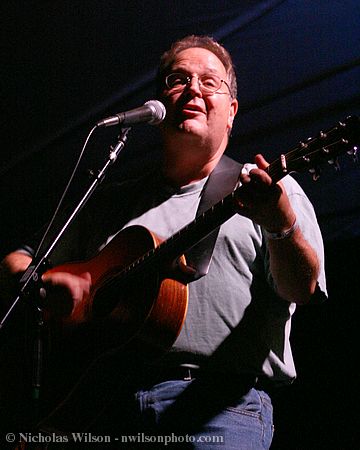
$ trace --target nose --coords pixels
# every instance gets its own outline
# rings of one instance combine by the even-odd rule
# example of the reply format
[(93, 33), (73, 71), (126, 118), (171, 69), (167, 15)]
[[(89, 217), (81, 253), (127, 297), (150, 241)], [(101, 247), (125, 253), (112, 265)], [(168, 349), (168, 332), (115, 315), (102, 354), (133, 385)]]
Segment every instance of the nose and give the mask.
[(188, 85), (188, 91), (192, 93), (192, 95), (202, 96), (202, 92), (200, 86), (200, 81), (198, 77), (196, 76), (192, 76), (190, 81)]

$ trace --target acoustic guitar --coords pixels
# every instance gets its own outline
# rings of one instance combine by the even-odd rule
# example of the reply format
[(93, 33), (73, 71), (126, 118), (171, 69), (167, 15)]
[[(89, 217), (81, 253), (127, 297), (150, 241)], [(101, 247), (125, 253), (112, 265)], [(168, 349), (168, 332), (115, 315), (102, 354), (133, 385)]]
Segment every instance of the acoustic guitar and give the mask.
[[(186, 316), (188, 294), (186, 285), (173, 269), (173, 262), (180, 256), (185, 264), (183, 254), (211, 232), (238, 212), (236, 198), (241, 189), (241, 185), (227, 196), (168, 239), (163, 241), (149, 230), (141, 226), (132, 226), (124, 229), (96, 256), (88, 261), (65, 264), (52, 269), (47, 272), (67, 272), (78, 275), (85, 272), (90, 272), (93, 285), (89, 296), (73, 310), (72, 317), (74, 322), (98, 322), (115, 323), (115, 328), (111, 330), (111, 334), (115, 333), (114, 345), (118, 346), (130, 341), (135, 337), (143, 339), (162, 351), (170, 347), (179, 333)], [(314, 138), (310, 138), (271, 163), (266, 170), (275, 183), (290, 173), (308, 170), (316, 181), (320, 174), (320, 164), (326, 161), (338, 168), (337, 157), (346, 152), (356, 158), (357, 144), (359, 138), (359, 117), (351, 116)], [(114, 329), (126, 330), (118, 333)]]
[[(52, 348), (55, 354), (62, 354), (68, 344), (77, 362), (84, 368), (94, 360), (101, 360), (106, 355), (112, 356), (123, 350), (135, 356), (140, 352), (148, 359), (161, 355), (171, 347), (179, 333), (186, 316), (188, 297), (188, 286), (176, 273), (173, 262), (179, 257), (186, 263), (183, 254), (219, 226), (238, 212), (236, 198), (242, 188), (240, 186), (223, 199), (167, 240), (162, 241), (152, 232), (141, 226), (132, 226), (124, 229), (95, 257), (86, 261), (66, 264), (50, 269), (48, 273), (67, 272), (78, 275), (88, 271), (92, 278), (92, 286), (90, 294), (74, 309), (64, 342)], [(316, 136), (300, 143), (294, 148), (271, 163), (266, 170), (275, 183), (291, 172), (310, 171), (316, 180), (319, 175), (319, 166), (325, 161), (337, 166), (336, 161), (339, 155), (347, 152), (355, 158), (359, 136), (359, 117), (351, 116)], [(64, 327), (60, 324), (54, 324), (51, 318), (49, 326), (54, 328), (56, 335)]]

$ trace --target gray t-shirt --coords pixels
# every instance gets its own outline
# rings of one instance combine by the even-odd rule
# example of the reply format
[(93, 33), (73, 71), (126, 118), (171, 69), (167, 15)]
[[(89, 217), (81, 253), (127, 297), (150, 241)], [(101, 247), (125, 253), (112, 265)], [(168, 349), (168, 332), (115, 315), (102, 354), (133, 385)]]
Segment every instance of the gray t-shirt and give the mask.
[[(206, 276), (189, 284), (189, 304), (185, 323), (170, 353), (163, 358), (163, 364), (203, 364), (205, 359), (210, 366), (219, 371), (230, 372), (264, 374), (276, 381), (283, 382), (292, 380), (296, 375), (289, 339), (291, 323), (291, 317), (295, 310), (295, 304), (282, 300), (277, 296), (269, 268), (268, 248), (261, 227), (245, 217), (236, 214), (221, 226), (214, 250), (209, 272)], [(152, 192), (147, 190), (146, 197), (147, 207), (145, 212), (142, 204), (140, 215), (135, 214), (124, 226), (139, 225), (144, 226), (163, 238), (168, 238), (195, 218), (205, 180), (175, 190), (167, 186), (158, 187)], [(313, 208), (300, 186), (292, 177), (288, 176), (282, 180), (296, 214), (299, 225), (305, 237), (317, 252), (321, 263), (321, 270), (319, 278), (319, 292), (326, 293), (324, 269), (324, 258), (322, 240)], [(250, 170), (254, 165), (245, 165), (243, 170)]]
[[(267, 243), (260, 226), (239, 214), (235, 215), (222, 225), (216, 242), (208, 274), (189, 284), (189, 305), (184, 325), (173, 347), (160, 363), (168, 365), (189, 364), (207, 365), (217, 371), (264, 375), (278, 382), (290, 382), (296, 375), (289, 339), (292, 315), (295, 310), (295, 304), (279, 299), (270, 273)], [(54, 266), (66, 261), (88, 258), (113, 238), (119, 230), (132, 225), (141, 225), (165, 239), (171, 236), (195, 218), (201, 195), (206, 179), (178, 189), (168, 186), (161, 177), (156, 175), (152, 178), (146, 177), (143, 186), (138, 180), (134, 183), (128, 183), (129, 188), (118, 186), (103, 196), (105, 200), (95, 199), (93, 206), (85, 209), (81, 217), (70, 229), (62, 244), (52, 255)], [(305, 237), (318, 254), (321, 268), (316, 296), (326, 296), (323, 244), (313, 207), (297, 182), (289, 175), (282, 180), (296, 214), (298, 223)], [(243, 170), (250, 170), (254, 165), (245, 165)]]

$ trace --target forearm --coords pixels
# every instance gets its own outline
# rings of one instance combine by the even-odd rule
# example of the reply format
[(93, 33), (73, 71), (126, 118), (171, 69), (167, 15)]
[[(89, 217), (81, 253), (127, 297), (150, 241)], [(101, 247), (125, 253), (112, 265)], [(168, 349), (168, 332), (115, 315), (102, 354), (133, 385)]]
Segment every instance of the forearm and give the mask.
[(17, 284), (18, 278), (27, 268), (33, 259), (29, 255), (19, 252), (12, 252), (6, 256), (3, 260), (0, 265), (0, 279), (1, 287), (4, 289)]
[(315, 251), (305, 239), (300, 229), (298, 227), (291, 236), (284, 239), (275, 240), (271, 239), (267, 239), (270, 257), (270, 269), (278, 294), (284, 299), (299, 304), (304, 304), (309, 301), (316, 288), (320, 265), (318, 257)]
[(25, 254), (18, 252), (12, 252), (6, 256), (0, 264), (0, 279), (1, 305), (0, 309), (2, 310), (8, 306), (8, 303), (17, 292), (17, 290), (19, 287), (19, 279), (21, 275), (27, 268), (31, 262), (32, 258)]

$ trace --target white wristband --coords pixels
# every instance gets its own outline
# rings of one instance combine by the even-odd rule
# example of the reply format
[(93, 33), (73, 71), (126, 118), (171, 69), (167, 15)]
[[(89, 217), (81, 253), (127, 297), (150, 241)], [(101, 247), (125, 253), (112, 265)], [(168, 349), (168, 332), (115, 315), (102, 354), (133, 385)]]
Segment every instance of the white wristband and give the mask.
[(292, 236), (298, 227), (298, 224), (296, 220), (295, 220), (293, 224), (289, 229), (279, 232), (270, 232), (264, 229), (264, 234), (268, 239), (273, 240), (281, 240), (289, 238)]

